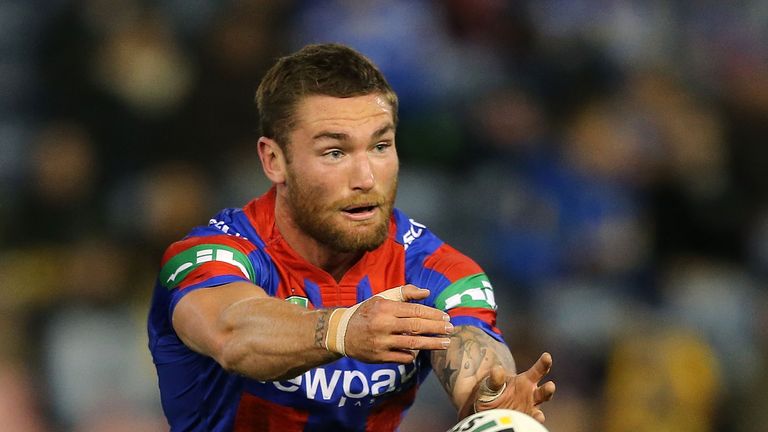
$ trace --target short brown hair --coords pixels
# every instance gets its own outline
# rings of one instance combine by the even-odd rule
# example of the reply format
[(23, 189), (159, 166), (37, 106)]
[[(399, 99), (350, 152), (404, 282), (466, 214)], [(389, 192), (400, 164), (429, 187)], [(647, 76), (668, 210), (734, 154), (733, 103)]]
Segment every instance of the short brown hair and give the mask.
[(337, 44), (311, 44), (290, 55), (280, 58), (268, 71), (262, 80), (256, 93), (256, 103), (259, 114), (261, 135), (274, 139), (285, 150), (288, 143), (288, 136), (295, 123), (295, 108), (303, 97), (311, 95), (323, 95), (342, 98), (360, 96), (376, 93), (381, 93), (390, 102), (393, 112), (393, 120), (397, 125), (397, 114), (398, 102), (397, 97), (383, 75), (369, 59), (351, 48)]

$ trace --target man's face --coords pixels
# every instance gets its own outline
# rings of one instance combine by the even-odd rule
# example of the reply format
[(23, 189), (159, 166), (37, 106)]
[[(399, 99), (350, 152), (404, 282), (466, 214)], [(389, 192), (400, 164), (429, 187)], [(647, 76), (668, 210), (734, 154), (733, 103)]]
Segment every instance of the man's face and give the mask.
[(296, 126), (291, 133), (287, 151), (289, 155), (286, 173), (287, 204), (296, 225), (306, 234), (328, 247), (339, 252), (370, 251), (379, 246), (386, 238), (397, 187), (398, 159), (396, 151), (392, 108), (382, 95), (374, 94), (364, 96), (345, 98), (315, 95), (307, 97), (299, 103), (296, 113)]

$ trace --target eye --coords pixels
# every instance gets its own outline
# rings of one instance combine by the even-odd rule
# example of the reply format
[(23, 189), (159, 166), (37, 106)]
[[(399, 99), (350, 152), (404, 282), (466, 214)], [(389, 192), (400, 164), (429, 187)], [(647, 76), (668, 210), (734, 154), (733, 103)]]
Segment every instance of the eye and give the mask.
[(379, 142), (381, 143), (377, 143), (374, 147), (374, 151), (378, 153), (382, 153), (386, 151), (392, 144), (389, 142)]
[(340, 159), (344, 154), (341, 150), (335, 149), (334, 150), (330, 150), (324, 153), (323, 156), (327, 158), (334, 159)]

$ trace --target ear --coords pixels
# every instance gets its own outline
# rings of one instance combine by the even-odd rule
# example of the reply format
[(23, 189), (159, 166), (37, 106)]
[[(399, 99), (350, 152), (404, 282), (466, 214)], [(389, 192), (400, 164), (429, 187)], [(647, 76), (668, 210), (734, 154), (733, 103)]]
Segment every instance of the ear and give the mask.
[(281, 184), (285, 182), (286, 164), (285, 154), (282, 149), (274, 139), (261, 136), (258, 142), (258, 152), (261, 162), (263, 170), (267, 178), (275, 184)]

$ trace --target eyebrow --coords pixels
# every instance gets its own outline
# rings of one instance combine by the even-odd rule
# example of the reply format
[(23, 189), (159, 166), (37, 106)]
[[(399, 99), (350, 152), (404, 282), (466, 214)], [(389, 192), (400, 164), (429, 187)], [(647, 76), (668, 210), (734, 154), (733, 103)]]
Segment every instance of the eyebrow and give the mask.
[[(345, 133), (337, 132), (325, 131), (321, 131), (312, 137), (313, 140), (324, 139), (331, 139), (341, 141), (345, 141), (349, 139), (349, 135)], [(389, 132), (394, 130), (394, 125), (390, 123), (373, 132), (372, 137), (376, 138), (380, 137)]]
[(391, 131), (394, 131), (394, 126), (392, 123), (388, 123), (388, 124), (379, 129), (372, 134), (372, 137), (376, 137), (377, 138), (382, 136)]

